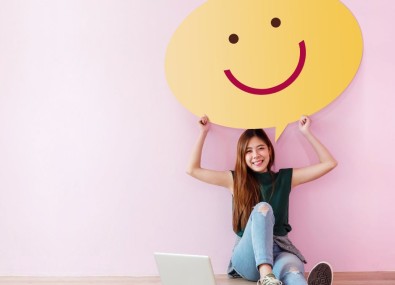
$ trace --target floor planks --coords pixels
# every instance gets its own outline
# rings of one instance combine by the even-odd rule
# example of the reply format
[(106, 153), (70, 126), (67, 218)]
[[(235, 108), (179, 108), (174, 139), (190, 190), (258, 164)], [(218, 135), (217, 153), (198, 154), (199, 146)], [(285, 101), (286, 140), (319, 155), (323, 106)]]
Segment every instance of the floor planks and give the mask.
[[(161, 285), (160, 278), (158, 277), (0, 277), (0, 285)], [(334, 281), (333, 285), (395, 285), (395, 271), (391, 272), (336, 272), (334, 276)], [(217, 285), (251, 285), (256, 283), (246, 281), (241, 279), (230, 279), (223, 275), (216, 275)]]

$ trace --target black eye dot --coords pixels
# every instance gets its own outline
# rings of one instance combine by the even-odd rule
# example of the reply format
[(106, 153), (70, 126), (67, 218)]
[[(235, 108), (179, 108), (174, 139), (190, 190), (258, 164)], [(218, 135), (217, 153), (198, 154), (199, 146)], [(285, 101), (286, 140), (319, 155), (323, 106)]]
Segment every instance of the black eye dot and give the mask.
[(278, 18), (274, 18), (271, 20), (271, 24), (274, 28), (278, 28), (281, 24), (281, 20)]
[(239, 38), (237, 34), (231, 34), (229, 37), (229, 42), (233, 44), (236, 44), (239, 40)]

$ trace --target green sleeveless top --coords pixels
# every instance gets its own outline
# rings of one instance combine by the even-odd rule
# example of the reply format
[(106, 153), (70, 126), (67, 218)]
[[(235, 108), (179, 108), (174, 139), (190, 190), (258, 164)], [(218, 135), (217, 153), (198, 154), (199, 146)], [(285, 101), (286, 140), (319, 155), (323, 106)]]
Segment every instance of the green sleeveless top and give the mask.
[[(274, 173), (270, 174), (269, 172), (261, 173), (254, 173), (260, 183), (260, 187), (261, 193), (260, 202), (266, 202), (270, 204), (273, 210), (275, 219), (274, 232), (272, 233), (276, 236), (286, 236), (292, 229), (291, 225), (290, 225), (288, 220), (289, 206), (289, 197), (291, 189), (292, 174), (293, 170), (291, 167), (286, 169), (280, 169), (279, 172)], [(244, 229), (236, 234), (241, 237), (243, 235)]]

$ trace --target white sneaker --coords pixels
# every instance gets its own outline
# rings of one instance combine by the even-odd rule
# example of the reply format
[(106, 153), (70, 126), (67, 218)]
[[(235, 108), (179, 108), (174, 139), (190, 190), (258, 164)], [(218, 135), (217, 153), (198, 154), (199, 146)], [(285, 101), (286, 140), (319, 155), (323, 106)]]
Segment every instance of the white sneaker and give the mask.
[(331, 285), (333, 280), (333, 273), (332, 268), (330, 264), (326, 262), (318, 262), (320, 263), (316, 264), (310, 272), (308, 276), (307, 281), (308, 285)]
[(265, 276), (257, 282), (257, 285), (282, 285), (283, 283), (279, 280), (275, 278), (274, 274), (269, 274)]

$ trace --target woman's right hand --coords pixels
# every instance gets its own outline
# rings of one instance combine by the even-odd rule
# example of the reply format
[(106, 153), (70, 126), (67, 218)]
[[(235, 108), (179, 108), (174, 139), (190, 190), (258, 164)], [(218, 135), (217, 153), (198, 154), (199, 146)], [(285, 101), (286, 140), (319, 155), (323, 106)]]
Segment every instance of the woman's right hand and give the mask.
[(201, 117), (199, 121), (199, 125), (201, 130), (202, 131), (207, 133), (209, 131), (211, 123), (210, 122), (209, 117), (208, 119), (207, 115), (205, 115)]

